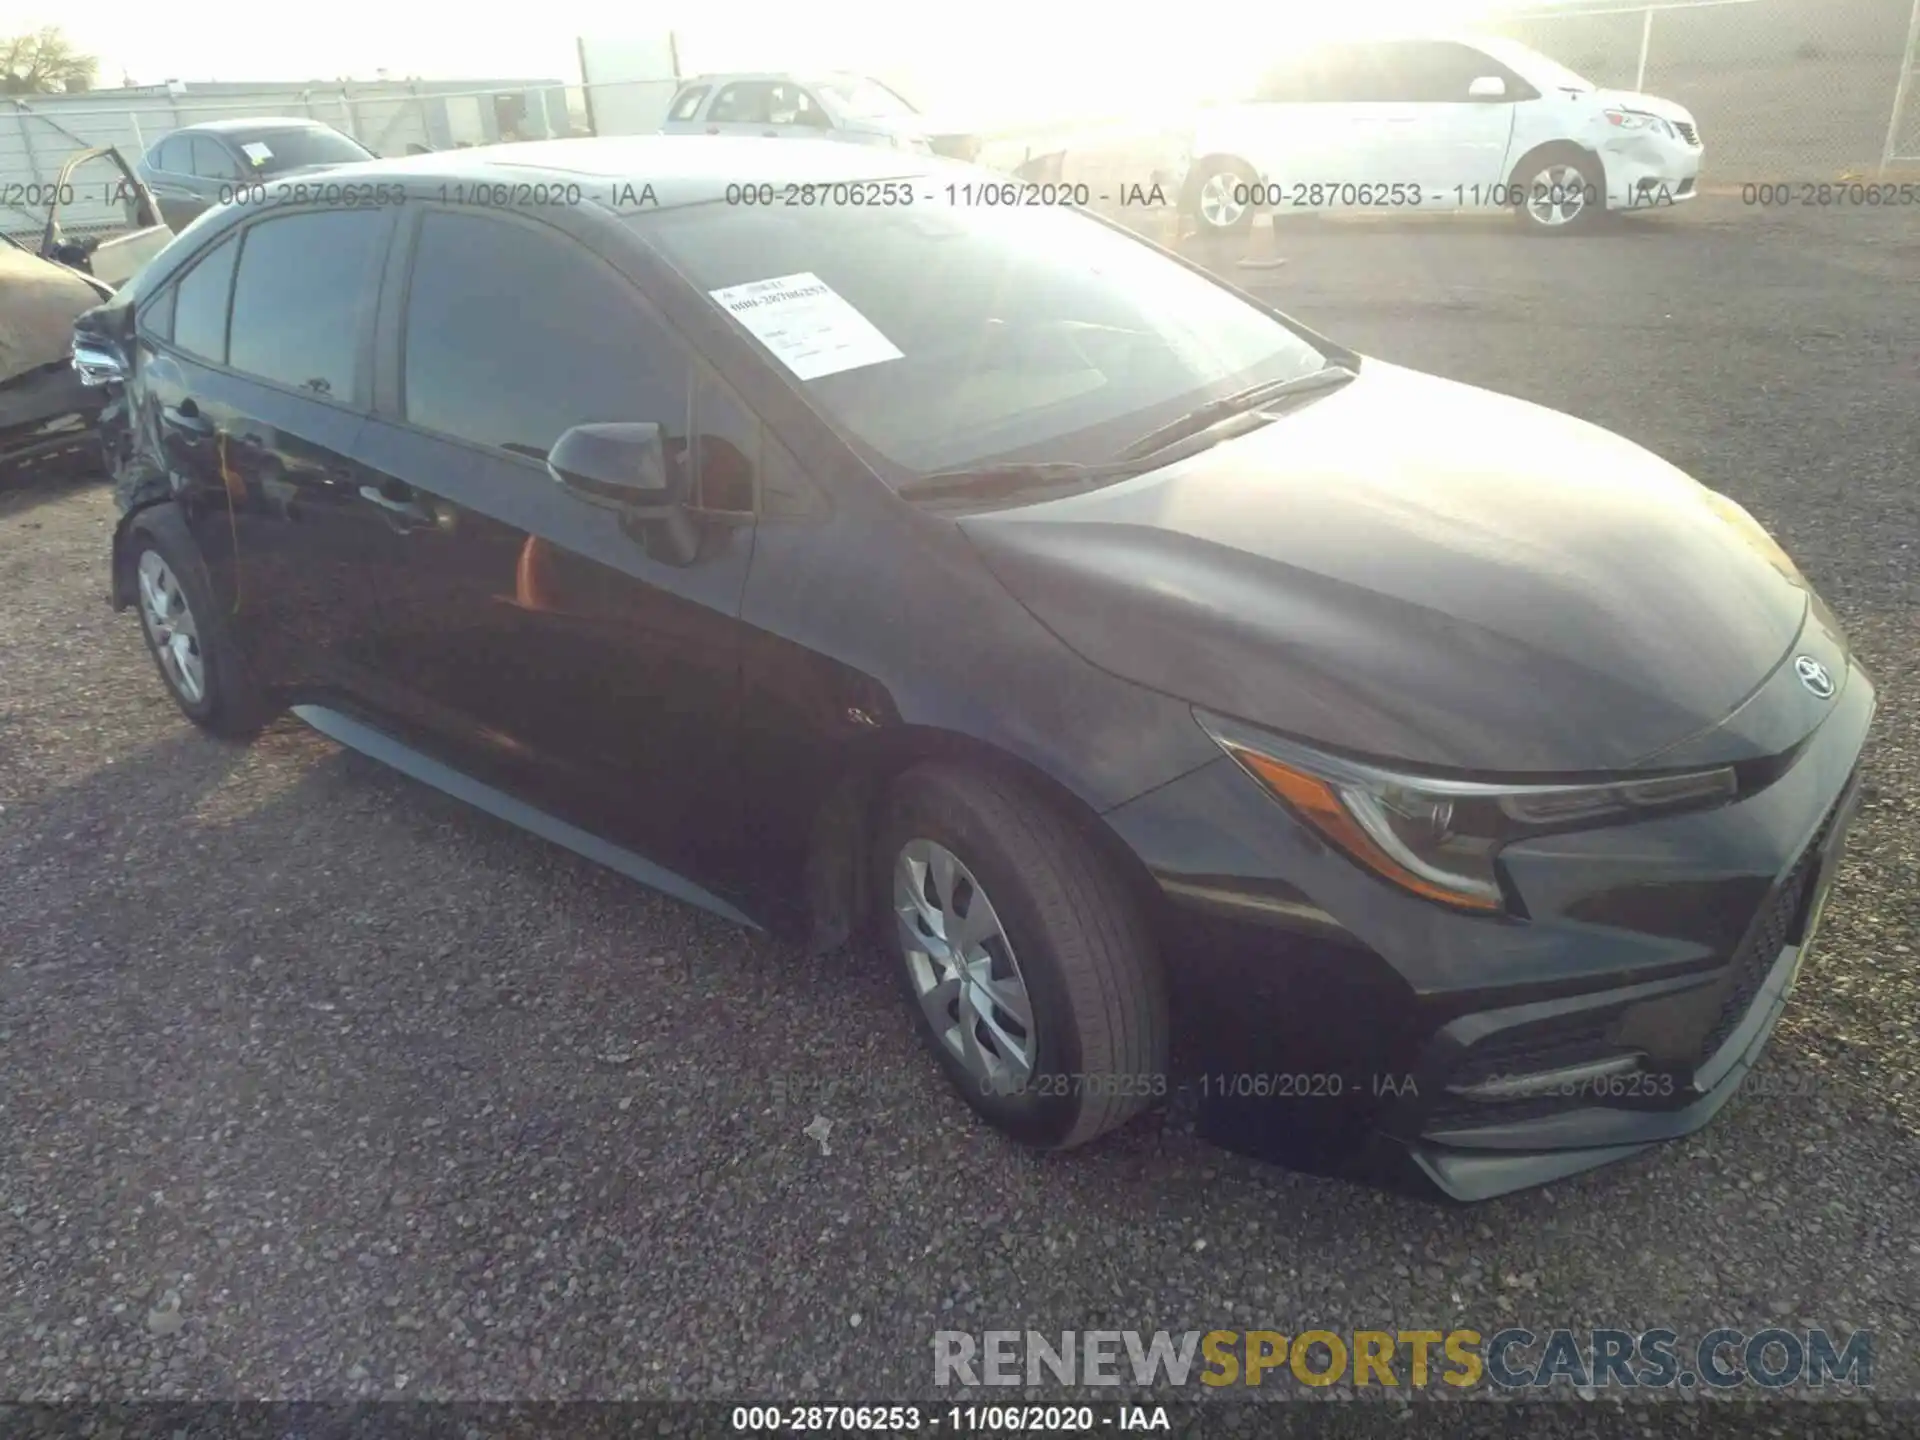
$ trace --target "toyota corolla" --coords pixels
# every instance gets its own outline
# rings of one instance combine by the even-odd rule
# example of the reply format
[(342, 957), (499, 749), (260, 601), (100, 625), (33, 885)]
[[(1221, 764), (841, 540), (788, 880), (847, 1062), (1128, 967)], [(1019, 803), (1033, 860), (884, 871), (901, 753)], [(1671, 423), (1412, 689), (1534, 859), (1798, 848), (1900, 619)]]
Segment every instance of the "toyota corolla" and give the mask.
[(1085, 214), (969, 205), (971, 172), (905, 153), (812, 142), (656, 138), (522, 145), (342, 168), (328, 178), (363, 204), (232, 208), (210, 215), (80, 328), (93, 376), (114, 356), (129, 401), (111, 578), (185, 716), (221, 736), (247, 737), (280, 711), (501, 817), (729, 919), (829, 945), (877, 936), (913, 1021), (960, 1098), (1005, 1134), (1044, 1148), (1079, 1146), (1191, 1084), (1223, 1135), (1325, 1128), (1456, 1198), (1482, 1197), (1600, 1164), (1704, 1125), (1756, 1062), (1815, 933), (1848, 824), (1875, 689), (1799, 570), (1745, 510), (1630, 442), (1563, 414), (1361, 356), (1153, 246)]

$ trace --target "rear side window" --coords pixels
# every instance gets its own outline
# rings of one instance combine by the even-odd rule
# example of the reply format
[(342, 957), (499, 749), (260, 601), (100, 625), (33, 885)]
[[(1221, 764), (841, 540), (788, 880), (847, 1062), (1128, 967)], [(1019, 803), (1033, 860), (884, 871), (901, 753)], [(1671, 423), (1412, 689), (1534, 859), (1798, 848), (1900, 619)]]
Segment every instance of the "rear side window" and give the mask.
[(770, 123), (769, 108), (771, 86), (763, 82), (743, 82), (725, 86), (715, 99), (708, 119), (716, 123)]
[(416, 426), (541, 460), (561, 433), (578, 423), (654, 422), (683, 444), (687, 431), (690, 358), (678, 340), (624, 279), (569, 239), (539, 227), (496, 216), (434, 212), (423, 217), (409, 288), (403, 369), (405, 418)]
[(709, 93), (711, 87), (702, 85), (688, 88), (677, 97), (670, 110), (669, 121), (684, 122), (694, 120), (698, 115), (701, 104)]
[(191, 173), (198, 177), (220, 180), (236, 179), (239, 172), (232, 158), (220, 143), (209, 136), (197, 135), (190, 138), (191, 150)]
[(233, 237), (223, 241), (200, 260), (177, 282), (172, 338), (175, 346), (188, 353), (217, 364), (225, 364), (228, 306), (238, 242)]
[(183, 174), (190, 173), (190, 137), (174, 136), (161, 141), (150, 154), (148, 162), (154, 169), (167, 173)]
[(138, 314), (138, 327), (151, 337), (170, 342), (173, 335), (174, 313), (178, 291), (176, 286), (164, 287), (159, 295), (145, 304)]
[(361, 314), (371, 299), (392, 213), (381, 209), (339, 209), (274, 218), (254, 225), (246, 233), (234, 288), (229, 363), (234, 369), (318, 396), (349, 403), (355, 394)]

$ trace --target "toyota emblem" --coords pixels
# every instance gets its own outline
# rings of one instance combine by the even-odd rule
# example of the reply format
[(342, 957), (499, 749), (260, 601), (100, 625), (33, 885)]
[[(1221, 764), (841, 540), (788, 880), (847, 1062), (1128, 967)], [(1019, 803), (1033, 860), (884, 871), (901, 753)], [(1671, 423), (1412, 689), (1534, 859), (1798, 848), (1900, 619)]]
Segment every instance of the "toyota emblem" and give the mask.
[(1803, 654), (1794, 659), (1794, 669), (1804, 687), (1817, 698), (1829, 698), (1835, 693), (1835, 686), (1831, 674), (1825, 666), (1812, 656)]

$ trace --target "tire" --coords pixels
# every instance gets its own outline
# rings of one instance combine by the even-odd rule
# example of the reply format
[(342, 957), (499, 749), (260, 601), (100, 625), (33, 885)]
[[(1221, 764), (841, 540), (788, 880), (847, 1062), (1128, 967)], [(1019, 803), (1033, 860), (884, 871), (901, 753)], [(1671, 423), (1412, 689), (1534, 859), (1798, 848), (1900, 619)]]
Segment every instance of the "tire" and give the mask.
[[(1072, 1149), (1124, 1124), (1168, 1092), (1168, 1006), (1165, 980), (1145, 918), (1126, 885), (1074, 826), (1015, 782), (985, 769), (932, 762), (906, 771), (892, 785), (874, 854), (876, 889), (885, 941), (920, 1031), (950, 1082), (981, 1117), (1016, 1141), (1046, 1149)], [(980, 939), (969, 933), (971, 979), (992, 986), (983, 1021), (961, 1021), (968, 996), (977, 1016), (984, 989), (959, 983), (926, 940), (950, 919), (960, 928), (977, 919)], [(929, 911), (943, 910), (938, 927), (929, 924)], [(956, 863), (947, 872), (941, 851)]]
[(167, 503), (139, 513), (128, 534), (125, 553), (131, 594), (146, 645), (166, 688), (185, 717), (208, 732), (229, 739), (250, 739), (271, 717), (271, 708), (252, 678), (222, 614), (213, 601), (203, 560), (177, 508)]
[(1232, 188), (1237, 185), (1253, 186), (1259, 182), (1251, 167), (1240, 161), (1224, 158), (1206, 160), (1189, 181), (1187, 207), (1202, 235), (1219, 237), (1243, 235), (1250, 229), (1256, 207), (1252, 204), (1234, 206)]
[(1530, 234), (1554, 237), (1588, 232), (1600, 224), (1608, 211), (1605, 172), (1596, 156), (1572, 146), (1552, 146), (1530, 154), (1516, 167), (1511, 183), (1516, 221)]

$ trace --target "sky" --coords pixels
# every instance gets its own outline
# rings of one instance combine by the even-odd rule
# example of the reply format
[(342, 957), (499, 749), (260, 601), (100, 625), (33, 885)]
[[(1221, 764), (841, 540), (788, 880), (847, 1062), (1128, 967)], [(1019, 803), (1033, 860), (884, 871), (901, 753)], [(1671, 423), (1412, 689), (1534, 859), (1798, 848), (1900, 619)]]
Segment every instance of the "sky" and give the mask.
[[(1382, 24), (1438, 23), (1449, 7), (1468, 12), (1482, 0), (1201, 0), (1201, 4), (1035, 6), (1031, 0), (971, 0), (965, 7), (831, 0), (800, 6), (785, 0), (683, 0), (647, 10), (650, 25), (674, 29), (684, 70), (830, 66), (914, 78), (946, 99), (1014, 84), (1078, 103), (1173, 77), (1181, 92), (1207, 86), (1267, 50), (1258, 37), (1288, 34), (1337, 10), (1344, 26), (1375, 17)], [(383, 67), (392, 78), (550, 78), (577, 84), (576, 37), (636, 35), (635, 6), (602, 0), (561, 0), (526, 7), (524, 18), (490, 7), (465, 12), (471, 23), (448, 23), (459, 11), (409, 13), (376, 0), (330, 0), (322, 8), (272, 7), (268, 24), (258, 3), (196, 0), (188, 25), (177, 8), (123, 0), (92, 0), (84, 7), (15, 0), (8, 7), (8, 31), (57, 23), (81, 48), (100, 57), (99, 86), (133, 82), (372, 80)]]

